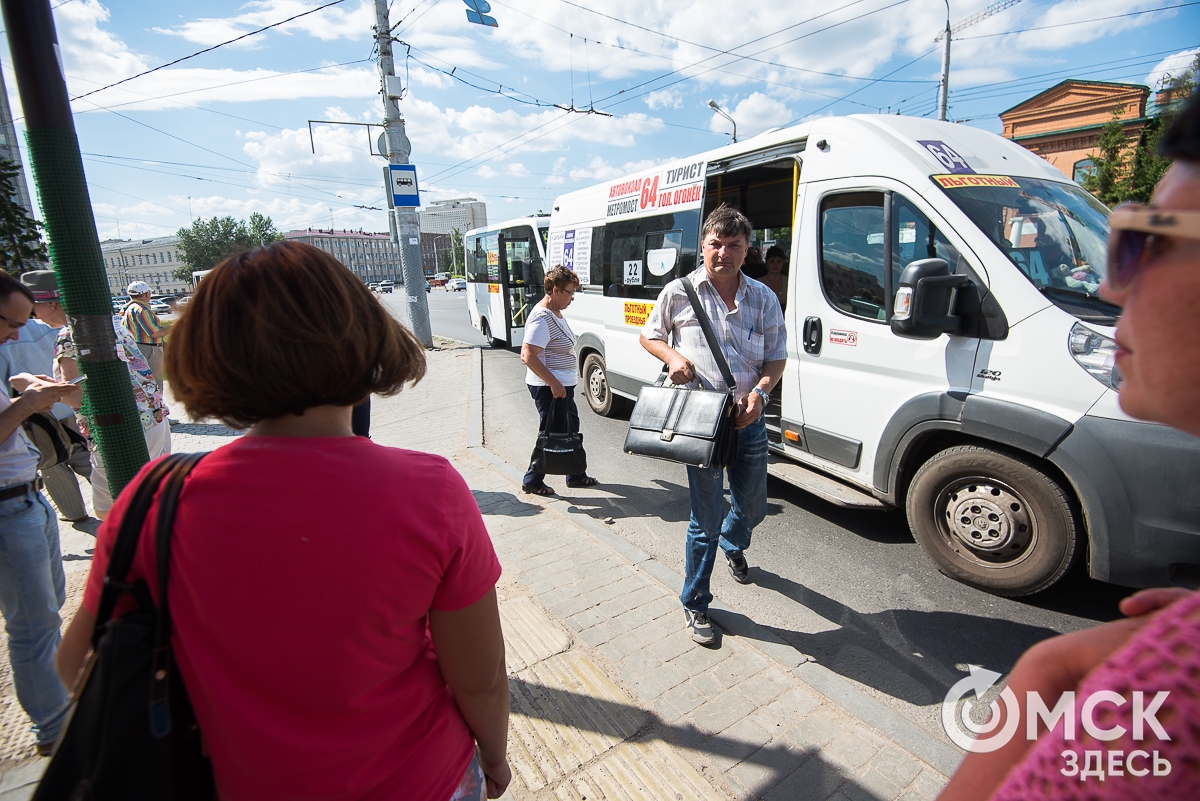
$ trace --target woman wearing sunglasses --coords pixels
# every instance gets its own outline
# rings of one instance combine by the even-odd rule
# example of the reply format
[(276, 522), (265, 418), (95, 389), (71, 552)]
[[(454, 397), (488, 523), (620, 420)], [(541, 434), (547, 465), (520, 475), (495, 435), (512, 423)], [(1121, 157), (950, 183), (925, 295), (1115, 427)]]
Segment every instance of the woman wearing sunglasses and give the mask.
[[(1022, 655), (1007, 681), (1024, 716), (1028, 715), (1027, 694), (1036, 692), (1046, 709), (1053, 710), (1065, 692), (1074, 692), (1074, 701), (1050, 731), (1037, 719), (1035, 743), (1026, 738), (1026, 719), (1019, 720), (1012, 738), (995, 752), (968, 754), (941, 796), (941, 801), (964, 799), (1200, 799), (1200, 642), (1200, 594), (1176, 587), (1141, 591), (1120, 603), (1125, 619), (1043, 641)], [(1175, 161), (1155, 191), (1152, 207), (1126, 203), (1111, 215), (1106, 278), (1100, 294), (1123, 307), (1116, 335), (1121, 408), (1133, 417), (1163, 423), (1200, 437), (1200, 333), (1196, 325), (1200, 304), (1200, 95), (1194, 94), (1160, 144), (1160, 151)], [(994, 704), (999, 719), (989, 732), (1003, 731), (1008, 718), (1005, 703)]]

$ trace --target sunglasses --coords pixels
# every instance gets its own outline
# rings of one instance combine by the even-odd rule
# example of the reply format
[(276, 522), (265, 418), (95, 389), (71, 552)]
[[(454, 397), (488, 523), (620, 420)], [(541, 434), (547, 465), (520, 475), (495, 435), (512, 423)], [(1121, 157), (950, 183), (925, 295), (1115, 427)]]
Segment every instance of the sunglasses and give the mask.
[(1200, 212), (1181, 212), (1165, 211), (1128, 201), (1116, 207), (1109, 218), (1110, 235), (1108, 239), (1106, 276), (1111, 289), (1122, 290), (1130, 285), (1142, 267), (1172, 238), (1200, 239)]

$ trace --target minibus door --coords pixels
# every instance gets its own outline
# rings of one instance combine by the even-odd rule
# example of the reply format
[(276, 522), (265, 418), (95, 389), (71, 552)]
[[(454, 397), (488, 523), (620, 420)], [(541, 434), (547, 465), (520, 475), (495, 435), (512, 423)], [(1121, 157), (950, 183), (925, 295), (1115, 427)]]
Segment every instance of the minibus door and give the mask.
[(790, 320), (801, 329), (796, 368), (802, 388), (805, 448), (836, 472), (847, 472), (865, 484), (872, 479), (874, 455), (885, 427), (903, 403), (920, 394), (951, 391), (970, 392), (978, 339), (945, 335), (929, 340), (906, 339), (893, 334), (888, 323), (899, 274), (911, 260), (942, 257), (958, 272), (960, 256), (974, 260), (960, 239), (910, 188), (889, 179), (872, 178), (867, 186), (862, 179), (839, 179), (808, 184), (802, 223), (794, 243), (793, 264), (814, 266), (792, 270), (792, 280), (797, 281)]
[(511, 347), (519, 347), (523, 344), (524, 328), (533, 307), (544, 295), (544, 275), (537, 245), (533, 237), (533, 231), (526, 226), (505, 230), (500, 234), (501, 267), (502, 285), (505, 289), (504, 297), (505, 317), (508, 329), (507, 339)]

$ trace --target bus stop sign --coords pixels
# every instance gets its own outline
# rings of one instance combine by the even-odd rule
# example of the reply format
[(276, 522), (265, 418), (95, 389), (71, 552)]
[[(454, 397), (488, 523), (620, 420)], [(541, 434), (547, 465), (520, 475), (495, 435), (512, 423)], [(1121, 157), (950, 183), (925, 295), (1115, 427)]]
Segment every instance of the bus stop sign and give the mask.
[(416, 207), (420, 205), (416, 171), (415, 165), (393, 165), (388, 166), (389, 188), (393, 207)]

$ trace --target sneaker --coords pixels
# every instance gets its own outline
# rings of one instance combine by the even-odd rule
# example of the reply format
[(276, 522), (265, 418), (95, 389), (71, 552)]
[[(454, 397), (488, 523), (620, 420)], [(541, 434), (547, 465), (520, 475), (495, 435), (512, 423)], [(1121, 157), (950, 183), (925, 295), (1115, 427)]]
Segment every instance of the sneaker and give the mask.
[(715, 640), (715, 633), (706, 613), (685, 609), (686, 626), (692, 639), (696, 642), (703, 645), (711, 645)]
[(743, 554), (736, 557), (731, 557), (727, 555), (728, 564), (730, 572), (734, 580), (740, 584), (746, 584), (750, 582), (749, 571), (749, 566)]

